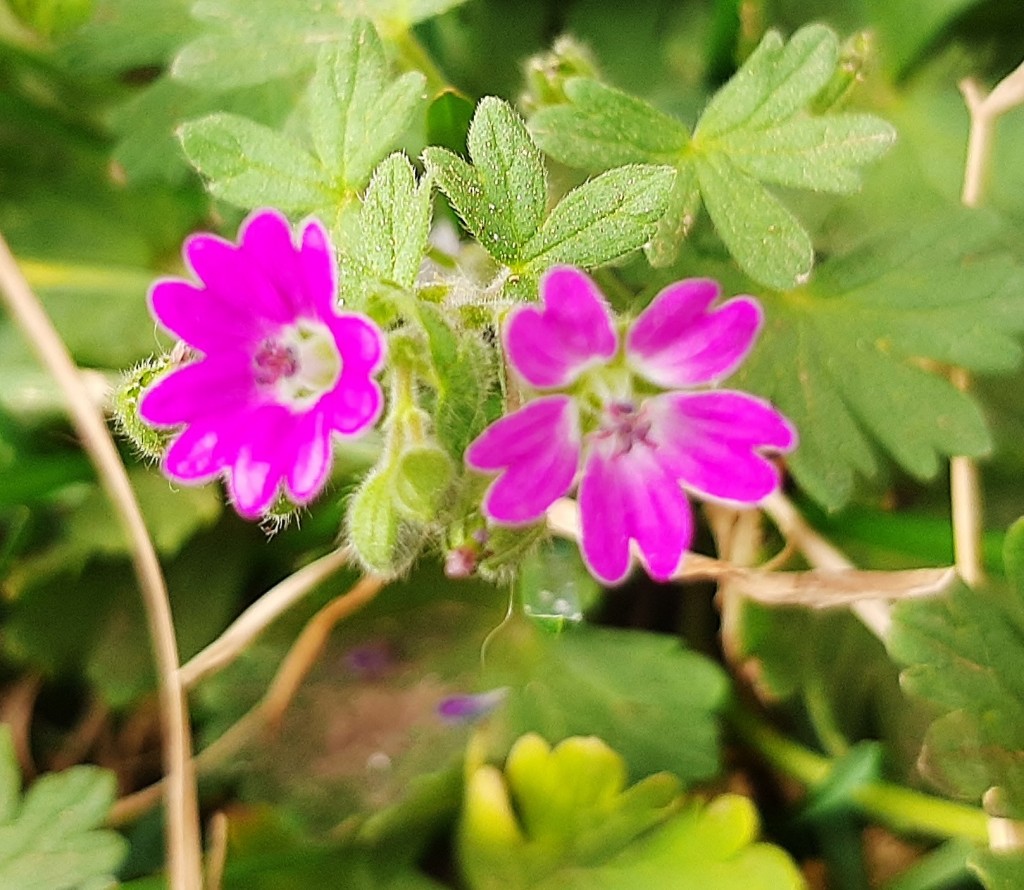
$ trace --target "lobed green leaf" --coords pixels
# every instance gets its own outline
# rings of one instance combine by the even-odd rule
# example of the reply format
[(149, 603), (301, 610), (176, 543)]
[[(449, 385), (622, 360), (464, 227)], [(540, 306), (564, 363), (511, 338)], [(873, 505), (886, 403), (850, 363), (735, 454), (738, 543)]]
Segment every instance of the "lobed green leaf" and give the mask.
[(389, 84), (387, 63), (381, 41), (372, 25), (365, 20), (356, 20), (336, 45), (322, 49), (307, 95), (311, 134), (316, 152), (340, 190), (356, 191), (365, 186), (374, 167), (407, 129), (423, 98), (425, 79), (419, 72), (409, 72)]
[(725, 154), (698, 155), (694, 165), (704, 204), (718, 233), (741, 269), (754, 278), (774, 288), (782, 290), (792, 287), (808, 277), (813, 264), (814, 252), (810, 237), (791, 212), (753, 177), (746, 174)]
[(674, 163), (689, 144), (689, 133), (679, 121), (659, 111), (644, 101), (589, 78), (572, 78), (565, 83), (565, 92), (570, 103), (541, 108), (530, 120), (531, 132), (542, 150), (563, 163), (586, 170), (599, 171), (630, 164)]
[(1024, 815), (1024, 573), (1024, 520), (1020, 520), (1008, 531), (1003, 551), (1010, 588), (992, 587), (984, 591), (960, 588), (941, 600), (902, 603), (896, 610), (889, 648), (895, 658), (906, 667), (902, 677), (906, 690), (938, 706), (942, 713), (927, 732), (922, 760), (926, 772), (953, 794), (977, 800), (986, 794), (987, 808), (996, 815), (1017, 819)]
[(506, 264), (514, 264), (519, 260), (524, 246), (536, 233), (544, 216), (547, 198), (545, 173), (540, 155), (522, 121), (507, 103), (493, 97), (485, 97), (478, 106), (470, 125), (467, 142), (472, 166), (448, 150), (429, 146), (424, 153), (425, 165), (467, 228), (493, 257)]
[(650, 237), (657, 220), (664, 212), (675, 174), (672, 168), (662, 166), (632, 165), (614, 169), (595, 177), (570, 192), (557, 204), (536, 234), (523, 248), (522, 259), (528, 273), (538, 275), (551, 265), (562, 263), (591, 267), (607, 263), (643, 246)]
[(234, 114), (218, 113), (183, 124), (179, 132), (184, 152), (192, 164), (207, 180), (212, 193), (234, 205), (247, 209), (272, 205), (286, 213), (297, 214), (306, 213), (330, 203), (331, 197), (322, 165), (302, 147), (277, 131)]
[(0, 729), (0, 886), (30, 890), (73, 890), (85, 886), (108, 886), (114, 883), (113, 875), (127, 853), (127, 844), (117, 833), (99, 828), (108, 813), (116, 792), (115, 776), (105, 770), (90, 766), (76, 766), (59, 773), (48, 773), (36, 780), (19, 803), (20, 776), (9, 730), (5, 726)]
[(991, 445), (983, 414), (974, 398), (957, 390), (947, 379), (920, 366), (923, 358), (985, 372), (1005, 371), (1016, 366), (1022, 353), (1013, 333), (1024, 328), (1024, 292), (1018, 267), (998, 246), (999, 222), (982, 214), (964, 212), (941, 216), (912, 230), (883, 235), (822, 266), (813, 282), (788, 292), (764, 297), (769, 322), (757, 348), (732, 380), (770, 399), (795, 423), (801, 434), (800, 447), (786, 462), (806, 492), (830, 508), (840, 507), (851, 497), (855, 473), (871, 474), (875, 467), (872, 437), (909, 472), (926, 479), (938, 472), (941, 457), (954, 454), (984, 455)]

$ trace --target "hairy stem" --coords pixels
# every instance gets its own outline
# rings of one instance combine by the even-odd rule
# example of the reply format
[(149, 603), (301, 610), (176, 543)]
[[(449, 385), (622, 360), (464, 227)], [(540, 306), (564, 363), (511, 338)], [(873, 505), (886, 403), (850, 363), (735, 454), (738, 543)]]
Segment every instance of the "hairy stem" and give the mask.
[(124, 467), (100, 409), (96, 407), (66, 347), (21, 272), (5, 240), (0, 235), (0, 288), (15, 320), (66, 398), (68, 413), (130, 543), (132, 561), (144, 603), (156, 663), (162, 722), (164, 768), (167, 785), (166, 845), (170, 883), (173, 890), (202, 890), (201, 846), (196, 786), (191, 761), (191, 731), (185, 694), (178, 680), (179, 656), (167, 590), (157, 555)]

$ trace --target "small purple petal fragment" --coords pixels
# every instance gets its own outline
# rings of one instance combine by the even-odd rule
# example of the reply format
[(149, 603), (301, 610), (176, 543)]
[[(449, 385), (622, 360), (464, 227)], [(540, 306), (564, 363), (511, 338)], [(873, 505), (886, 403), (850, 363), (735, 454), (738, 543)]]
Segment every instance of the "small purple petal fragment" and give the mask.
[(579, 462), (580, 436), (576, 405), (570, 397), (558, 395), (541, 397), (490, 425), (466, 450), (465, 459), (469, 467), (482, 472), (503, 471), (488, 490), (483, 503), (484, 513), (497, 522), (513, 525), (537, 521), (555, 500), (568, 492), (573, 483)]
[(736, 297), (713, 309), (709, 308), (720, 292), (717, 282), (709, 279), (687, 279), (663, 289), (634, 322), (627, 336), (626, 349), (631, 366), (639, 373), (658, 386), (675, 388), (714, 383), (726, 377), (740, 365), (752, 347), (763, 322), (763, 313), (759, 303), (751, 297)]
[(396, 664), (395, 654), (391, 646), (385, 640), (379, 640), (351, 648), (344, 656), (344, 662), (349, 671), (360, 679), (373, 680), (379, 679), (388, 673)]
[(380, 416), (384, 398), (375, 377), (384, 364), (384, 335), (368, 317), (335, 310), (336, 269), (325, 229), (315, 220), (306, 223), (298, 246), (285, 216), (274, 210), (259, 210), (250, 215), (241, 226), (238, 245), (205, 233), (188, 238), (183, 254), (200, 283), (174, 279), (157, 281), (150, 293), (150, 308), (162, 324), (204, 355), (171, 371), (148, 389), (140, 400), (140, 417), (154, 426), (182, 426), (162, 465), (167, 476), (185, 483), (200, 483), (223, 473), (237, 511), (247, 518), (260, 518), (284, 491), (293, 502), (305, 505), (325, 486), (332, 461), (331, 439), (334, 435), (355, 436), (365, 432)]
[(510, 362), (527, 383), (540, 389), (562, 387), (572, 383), (589, 366), (606, 362), (614, 356), (619, 345), (609, 308), (597, 286), (583, 273), (571, 267), (555, 267), (544, 276), (540, 286), (543, 308), (531, 305), (518, 308), (511, 313), (505, 331), (505, 343)]
[(779, 488), (780, 481), (778, 469), (762, 452), (787, 452), (797, 444), (796, 433), (789, 421), (769, 403), (748, 394), (732, 391), (714, 391), (695, 393), (672, 393), (649, 399), (646, 407), (652, 422), (651, 436), (658, 444), (662, 458), (674, 477), (688, 488), (706, 497), (741, 504), (755, 504)]
[(438, 704), (437, 711), (439, 717), (446, 722), (456, 724), (462, 724), (476, 721), (488, 715), (504, 702), (507, 697), (509, 691), (508, 687), (501, 687), (478, 694), (467, 694), (450, 696), (445, 698)]

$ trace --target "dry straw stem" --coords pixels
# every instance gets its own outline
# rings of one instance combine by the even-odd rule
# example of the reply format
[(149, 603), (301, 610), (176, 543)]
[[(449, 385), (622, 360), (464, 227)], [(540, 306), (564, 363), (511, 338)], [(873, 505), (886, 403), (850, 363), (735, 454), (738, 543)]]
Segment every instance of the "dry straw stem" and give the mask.
[[(868, 571), (856, 569), (845, 556), (808, 524), (789, 500), (779, 493), (766, 499), (761, 505), (793, 547), (801, 552), (814, 568), (808, 571), (774, 571), (775, 559), (760, 567), (748, 567), (759, 549), (756, 525), (760, 514), (755, 510), (734, 511), (717, 508), (711, 509), (712, 525), (728, 559), (721, 560), (688, 551), (674, 581), (713, 580), (724, 582), (746, 597), (771, 605), (797, 605), (816, 608), (852, 607), (868, 627), (884, 638), (890, 622), (888, 603), (893, 600), (937, 595), (948, 589), (956, 580), (955, 570), (948, 566), (897, 571)], [(571, 499), (559, 499), (548, 512), (548, 525), (553, 533), (578, 541), (580, 532), (578, 509)]]
[[(193, 763), (197, 772), (202, 773), (223, 762), (241, 749), (262, 730), (277, 723), (322, 651), (334, 626), (370, 602), (384, 588), (385, 580), (368, 574), (343, 595), (331, 601), (312, 617), (286, 655), (268, 689), (260, 701), (221, 736), (196, 756)], [(157, 804), (164, 791), (164, 782), (157, 782), (117, 801), (109, 814), (107, 824), (116, 827), (130, 823)]]
[[(1001, 115), (1024, 103), (1024, 62), (986, 94), (980, 84), (972, 78), (964, 79), (959, 86), (970, 116), (970, 125), (961, 200), (967, 208), (981, 207), (988, 174), (996, 123)], [(959, 574), (969, 586), (979, 586), (984, 580), (982, 549), (983, 516), (979, 473), (975, 461), (962, 456), (952, 457), (950, 464), (950, 491), (955, 560)], [(953, 383), (964, 392), (970, 387), (970, 376), (962, 369), (954, 369), (951, 375)]]
[(314, 588), (348, 564), (352, 553), (347, 546), (333, 551), (301, 568), (262, 595), (231, 624), (223, 633), (181, 668), (179, 674), (180, 682), (185, 689), (191, 689), (203, 678), (225, 667), (232, 662), (272, 623), (282, 614), (305, 597)]
[(162, 722), (164, 770), (168, 787), (166, 837), (169, 877), (172, 890), (202, 890), (201, 846), (195, 778), (191, 763), (191, 735), (186, 698), (178, 682), (179, 655), (165, 582), (154, 547), (126, 473), (100, 409), (96, 407), (66, 347), (19, 268), (4, 238), (0, 235), (0, 288), (14, 319), (63, 394), (71, 420), (107, 494), (130, 543), (132, 560), (144, 603), (157, 671)]

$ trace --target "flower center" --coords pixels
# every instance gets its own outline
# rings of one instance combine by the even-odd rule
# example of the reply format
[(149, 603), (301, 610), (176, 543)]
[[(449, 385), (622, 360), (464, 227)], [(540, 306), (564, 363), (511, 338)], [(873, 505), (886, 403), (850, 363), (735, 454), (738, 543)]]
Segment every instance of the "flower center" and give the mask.
[(304, 319), (282, 329), (274, 336), (264, 339), (259, 345), (253, 357), (254, 379), (261, 388), (271, 390), (278, 401), (295, 409), (306, 410), (318, 401), (322, 395), (334, 388), (340, 378), (343, 362), (333, 334), (324, 324)]
[(644, 415), (642, 407), (637, 407), (631, 402), (613, 402), (605, 406), (601, 419), (600, 427), (593, 433), (594, 437), (607, 443), (611, 447), (613, 456), (617, 457), (627, 454), (637, 445), (654, 446), (649, 437), (652, 422)]

